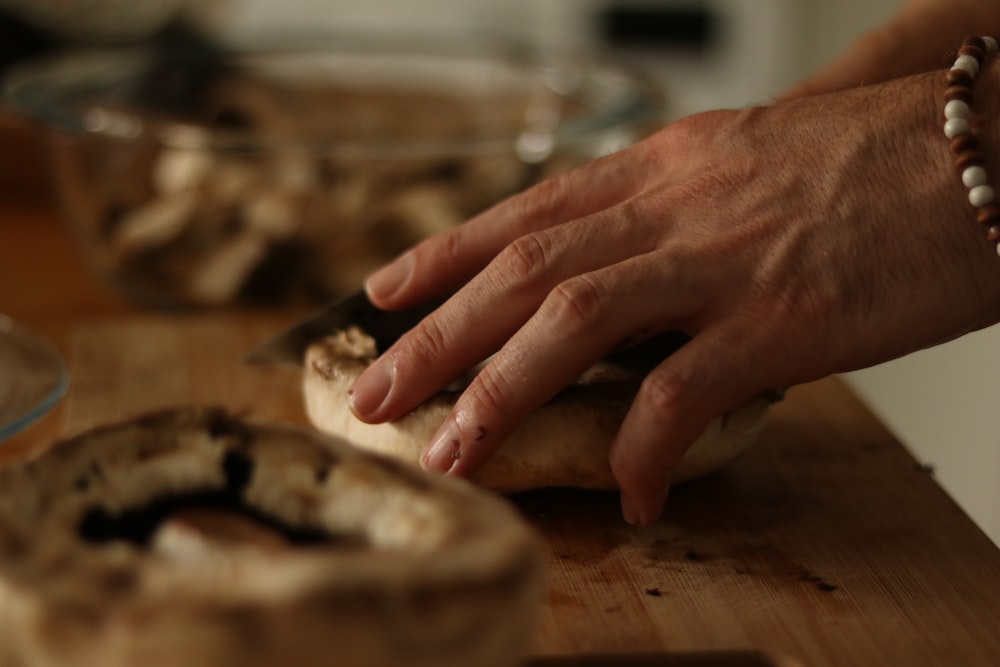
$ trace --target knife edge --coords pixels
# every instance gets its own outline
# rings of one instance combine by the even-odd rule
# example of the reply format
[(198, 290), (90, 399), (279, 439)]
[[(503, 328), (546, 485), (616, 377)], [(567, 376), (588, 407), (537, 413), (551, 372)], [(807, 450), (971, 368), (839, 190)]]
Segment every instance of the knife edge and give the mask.
[(387, 349), (406, 332), (441, 305), (445, 299), (439, 299), (408, 309), (389, 311), (380, 309), (371, 302), (364, 291), (360, 290), (317, 311), (259, 345), (244, 358), (244, 363), (252, 365), (264, 365), (301, 367), (304, 361), (305, 352), (310, 344), (331, 334), (336, 330), (352, 326), (358, 326), (374, 339), (379, 350)]

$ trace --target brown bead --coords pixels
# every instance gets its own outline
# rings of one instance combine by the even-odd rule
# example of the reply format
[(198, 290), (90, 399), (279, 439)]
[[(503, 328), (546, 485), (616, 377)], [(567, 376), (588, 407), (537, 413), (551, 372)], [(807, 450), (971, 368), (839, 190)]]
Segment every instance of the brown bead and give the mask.
[(977, 215), (977, 222), (986, 227), (990, 227), (1000, 225), (1000, 204), (992, 203), (979, 208)]
[(986, 49), (986, 44), (982, 37), (978, 36), (969, 36), (964, 39), (962, 44), (963, 48), (966, 47), (974, 47), (985, 53)]
[(948, 87), (945, 92), (945, 101), (960, 100), (966, 102), (967, 104), (971, 104), (973, 99), (973, 92), (970, 87), (957, 85), (953, 85)]
[(956, 169), (960, 172), (971, 166), (983, 166), (985, 162), (985, 156), (983, 152), (979, 150), (970, 150), (957, 155), (955, 163)]
[(959, 86), (969, 88), (971, 89), (973, 85), (973, 78), (967, 71), (959, 69), (954, 69), (947, 72), (947, 83), (949, 87), (954, 86)]
[(970, 45), (965, 45), (959, 50), (958, 55), (961, 56), (966, 55), (971, 56), (977, 60), (981, 65), (985, 56), (985, 50), (976, 46)]
[(949, 148), (953, 155), (958, 156), (964, 153), (972, 151), (980, 151), (980, 145), (978, 140), (973, 134), (962, 134), (951, 140)]
[(996, 242), (1000, 241), (1000, 224), (991, 226), (987, 230), (986, 235), (986, 239), (990, 242), (996, 243)]

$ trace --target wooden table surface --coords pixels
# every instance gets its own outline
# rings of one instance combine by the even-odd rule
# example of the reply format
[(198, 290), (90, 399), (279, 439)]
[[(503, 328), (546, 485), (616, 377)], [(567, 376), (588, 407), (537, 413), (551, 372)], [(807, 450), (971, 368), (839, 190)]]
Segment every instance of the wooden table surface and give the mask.
[[(774, 412), (757, 448), (717, 475), (674, 489), (663, 521), (648, 529), (629, 528), (621, 521), (615, 494), (551, 490), (512, 497), (549, 547), (548, 591), (533, 646), (534, 664), (541, 665), (830, 665), (1000, 665), (1000, 552), (839, 379), (830, 378), (791, 390)], [(226, 312), (171, 317), (144, 312), (114, 296), (89, 275), (41, 190), (0, 188), (0, 309), (53, 341), (66, 358), (72, 375), (70, 392), (52, 413), (0, 446), (0, 461), (10, 463), (41, 449), (54, 438), (105, 421), (168, 404), (212, 401), (272, 419), (303, 420), (295, 377), (238, 364), (242, 352), (291, 320), (293, 313)], [(645, 660), (626, 661), (625, 655), (646, 655)]]

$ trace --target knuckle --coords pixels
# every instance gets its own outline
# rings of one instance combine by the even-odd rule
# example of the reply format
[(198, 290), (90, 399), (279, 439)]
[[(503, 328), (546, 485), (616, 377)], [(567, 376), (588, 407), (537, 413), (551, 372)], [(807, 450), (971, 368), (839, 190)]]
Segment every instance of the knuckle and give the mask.
[(574, 184), (580, 167), (543, 180), (509, 199), (506, 204), (509, 215), (507, 219), (513, 233), (520, 235), (529, 233), (541, 225), (548, 226), (552, 221), (563, 221), (572, 209), (576, 200), (574, 196), (578, 189)]
[(548, 217), (558, 213), (567, 203), (566, 193), (569, 189), (570, 173), (565, 173), (542, 181), (526, 191), (524, 199), (525, 203), (531, 201), (531, 208), (539, 215)]
[(467, 229), (461, 226), (457, 226), (438, 235), (428, 237), (415, 244), (408, 252), (418, 260), (429, 265), (436, 265), (460, 257), (465, 252), (466, 246), (465, 234)]
[(585, 274), (571, 278), (560, 283), (550, 293), (543, 306), (549, 319), (559, 330), (573, 333), (587, 330), (599, 322), (605, 316), (605, 298), (603, 292), (596, 283), (592, 275)]
[(414, 367), (420, 367), (425, 364), (433, 364), (445, 354), (448, 338), (446, 333), (439, 324), (436, 318), (432, 315), (423, 319), (406, 335), (404, 348), (401, 350), (401, 354), (413, 362)]
[(620, 215), (625, 227), (631, 229), (640, 229), (645, 226), (645, 222), (650, 218), (650, 208), (643, 197), (633, 197), (621, 203), (618, 207), (618, 214)]
[(441, 267), (450, 267), (461, 266), (468, 261), (467, 256), (470, 251), (468, 237), (464, 227), (458, 227), (437, 235), (424, 239), (397, 257), (397, 263), (407, 256), (412, 262), (412, 275), (424, 277), (439, 271)]
[(467, 390), (463, 398), (475, 403), (475, 412), (480, 415), (503, 418), (507, 414), (508, 394), (508, 385), (490, 364), (480, 372)]
[(664, 131), (663, 141), (667, 142), (672, 150), (689, 149), (696, 146), (702, 145), (705, 138), (717, 132), (719, 118), (727, 112), (720, 110), (710, 110), (684, 116), (670, 124)]
[(457, 227), (447, 233), (444, 238), (441, 253), (443, 261), (450, 263), (457, 262), (464, 254), (466, 250), (465, 235), (465, 227)]
[(658, 368), (647, 375), (641, 385), (636, 400), (641, 409), (649, 410), (651, 415), (662, 416), (676, 415), (682, 410), (685, 402), (688, 397), (691, 383), (684, 377), (667, 369)]
[(524, 286), (533, 285), (540, 277), (546, 273), (549, 263), (550, 243), (546, 235), (539, 233), (528, 233), (516, 239), (505, 248), (497, 258), (497, 267), (505, 284), (518, 284)]

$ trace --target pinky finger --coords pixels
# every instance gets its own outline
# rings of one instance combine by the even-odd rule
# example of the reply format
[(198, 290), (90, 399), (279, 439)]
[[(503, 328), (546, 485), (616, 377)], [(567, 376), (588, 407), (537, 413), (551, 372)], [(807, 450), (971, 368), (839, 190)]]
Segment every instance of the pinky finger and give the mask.
[(747, 347), (746, 337), (741, 331), (731, 332), (715, 329), (698, 335), (654, 369), (645, 379), (612, 446), (610, 464), (620, 488), (623, 517), (631, 524), (648, 525), (657, 520), (662, 512), (669, 488), (670, 476), (692, 444), (704, 431), (709, 422), (761, 391), (760, 379), (752, 375), (752, 360), (759, 355)]

